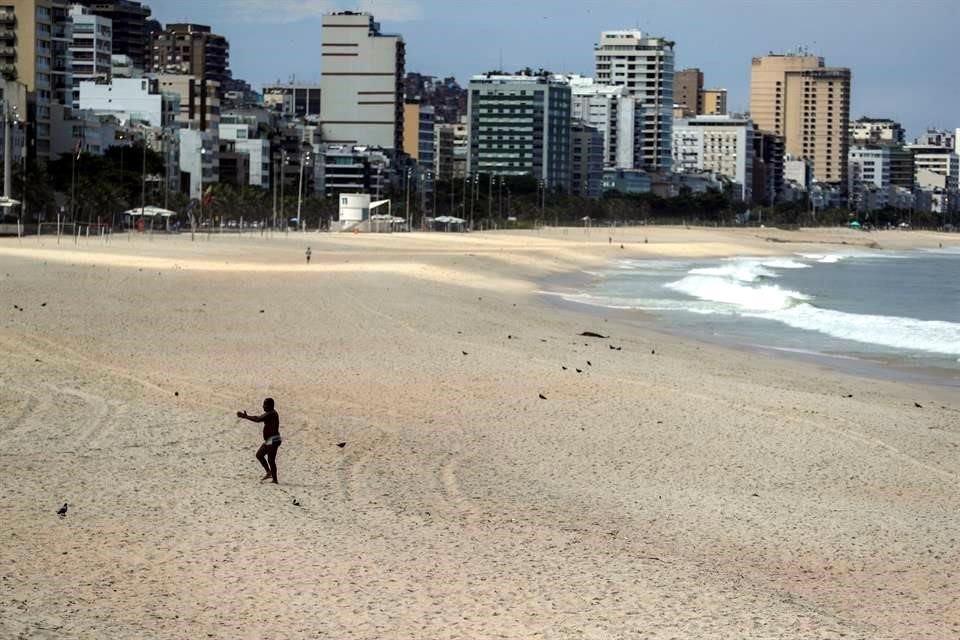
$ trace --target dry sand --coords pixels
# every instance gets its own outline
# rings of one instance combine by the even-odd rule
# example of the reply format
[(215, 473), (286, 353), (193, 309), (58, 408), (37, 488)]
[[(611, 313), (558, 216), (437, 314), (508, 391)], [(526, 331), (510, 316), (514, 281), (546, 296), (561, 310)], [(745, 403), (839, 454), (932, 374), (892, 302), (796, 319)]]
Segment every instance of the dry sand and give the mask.
[[(170, 237), (72, 241), (0, 239), (0, 400), (5, 412), (1, 458), (0, 638), (960, 638), (960, 400), (954, 390), (860, 379), (806, 364), (689, 341), (602, 316), (553, 307), (536, 294), (541, 279), (627, 256), (703, 256), (772, 254), (874, 242), (889, 248), (957, 243), (958, 238), (933, 234), (653, 228), (609, 231), (368, 236)], [(258, 483), (259, 426), (233, 417), (271, 395), (281, 415), (280, 486)], [(601, 330), (610, 340), (578, 338), (583, 330)], [(313, 246), (314, 265), (302, 265), (305, 245)], [(66, 519), (54, 513), (64, 501), (70, 504)]]

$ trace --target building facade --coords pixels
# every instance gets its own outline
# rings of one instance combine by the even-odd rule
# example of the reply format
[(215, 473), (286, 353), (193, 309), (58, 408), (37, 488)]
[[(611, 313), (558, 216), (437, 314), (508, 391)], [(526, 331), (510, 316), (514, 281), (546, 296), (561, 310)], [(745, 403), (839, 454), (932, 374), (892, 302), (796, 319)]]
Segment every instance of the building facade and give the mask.
[(246, 165), (249, 173), (244, 184), (269, 189), (271, 172), (270, 159), (271, 144), (269, 139), (259, 137), (257, 127), (245, 119), (231, 116), (223, 116), (218, 125), (218, 133), (220, 141), (229, 141), (233, 143), (233, 150), (237, 153), (245, 154), (248, 159)]
[(603, 137), (597, 129), (582, 121), (574, 120), (571, 125), (571, 168), (570, 191), (572, 195), (583, 197), (598, 198), (602, 195), (604, 148)]
[(626, 103), (636, 100), (628, 95), (625, 86), (599, 85), (590, 78), (572, 76), (568, 78), (571, 86), (572, 96), (572, 118), (584, 122), (598, 130), (603, 142), (603, 167), (635, 168), (635, 118), (627, 118), (621, 123), (620, 113), (629, 110), (636, 114), (635, 106)]
[(70, 103), (74, 109), (79, 109), (79, 87), (81, 82), (108, 82), (112, 76), (112, 23), (110, 19), (94, 15), (80, 5), (74, 5), (69, 13), (72, 23), (72, 39), (70, 47), (70, 54), (72, 62), (72, 87)]
[(754, 145), (753, 191), (753, 202), (765, 206), (770, 206), (780, 201), (784, 187), (784, 149), (783, 138), (771, 133), (760, 131), (754, 123), (753, 141)]
[(226, 38), (212, 32), (210, 26), (193, 24), (179, 23), (167, 25), (164, 31), (152, 35), (147, 63), (148, 70), (158, 74), (177, 75), (191, 75), (200, 80), (213, 81), (220, 87), (232, 77), (229, 68), (229, 44)]
[(363, 144), (398, 150), (403, 149), (403, 125), (405, 57), (405, 45), (401, 36), (382, 33), (379, 25), (370, 14), (345, 11), (324, 15), (322, 27), (321, 121), (324, 140), (332, 144), (349, 145)]
[(751, 202), (753, 198), (754, 138), (754, 124), (750, 119), (727, 116), (699, 116), (694, 118), (679, 120), (673, 124), (673, 168), (676, 173), (710, 172), (726, 178), (736, 186), (736, 196), (744, 202)]
[(180, 113), (176, 119), (182, 126), (216, 133), (220, 117), (219, 83), (211, 80), (203, 81), (191, 75), (182, 75), (160, 74), (157, 79), (161, 93), (172, 93), (178, 95), (180, 99)]
[(263, 102), (265, 107), (278, 112), (285, 117), (300, 117), (319, 116), (321, 112), (321, 86), (299, 83), (277, 83), (263, 87)]
[(470, 141), (467, 174), (530, 175), (544, 181), (548, 188), (568, 189), (570, 182), (570, 150), (571, 90), (564, 78), (547, 72), (526, 70), (517, 74), (509, 75), (493, 72), (473, 77), (470, 82), (468, 101), (470, 117), (469, 128)]
[(713, 88), (715, 89), (704, 89), (702, 92), (702, 102), (703, 106), (702, 115), (727, 115), (727, 89)]
[(599, 44), (594, 47), (596, 79), (599, 84), (626, 86), (627, 94), (637, 98), (636, 108), (643, 125), (635, 134), (634, 145), (643, 168), (658, 171), (670, 171), (672, 157), (671, 150), (674, 95), (674, 43), (664, 38), (645, 35), (638, 30), (603, 31)]
[(134, 67), (141, 69), (145, 69), (145, 57), (149, 38), (146, 26), (151, 14), (150, 8), (132, 0), (74, 0), (79, 4), (88, 8), (92, 14), (111, 20), (112, 34), (112, 54), (117, 55), (124, 55), (129, 57)]
[(143, 78), (135, 79), (115, 78), (109, 84), (86, 81), (80, 84), (78, 104), (80, 109), (103, 115), (112, 115), (122, 121), (136, 121), (146, 123), (155, 128), (171, 128), (180, 114), (180, 94), (161, 91), (161, 83), (157, 80)]
[(847, 153), (849, 145), (849, 115), (851, 76), (849, 68), (827, 68), (822, 57), (787, 54), (756, 57), (752, 60), (750, 109), (752, 117), (761, 130), (784, 136), (786, 152), (797, 158), (808, 160), (812, 163), (815, 181), (838, 185), (845, 190), (847, 184)]
[(681, 109), (684, 117), (691, 117), (704, 113), (703, 93), (704, 79), (702, 71), (696, 67), (675, 72), (674, 79), (674, 104)]
[(890, 119), (880, 118), (862, 117), (850, 123), (850, 147), (857, 146), (876, 145), (901, 146), (905, 144), (905, 132), (900, 123)]

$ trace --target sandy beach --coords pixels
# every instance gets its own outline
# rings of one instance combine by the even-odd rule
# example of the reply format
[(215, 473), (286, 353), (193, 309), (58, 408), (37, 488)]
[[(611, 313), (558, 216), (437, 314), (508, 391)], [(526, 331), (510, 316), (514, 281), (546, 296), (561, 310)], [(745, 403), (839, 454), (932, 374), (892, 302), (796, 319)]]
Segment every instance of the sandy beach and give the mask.
[[(580, 638), (802, 638), (939, 639), (960, 637), (960, 399), (954, 389), (859, 378), (807, 363), (688, 340), (599, 313), (550, 305), (538, 292), (546, 279), (630, 258), (772, 255), (874, 246), (884, 250), (960, 245), (957, 233), (650, 228), (454, 234), (215, 236), (116, 236), (112, 239), (0, 238), (0, 398), (4, 411), (0, 505), (5, 542), (0, 549), (0, 638)], [(265, 396), (275, 397), (281, 420), (280, 485), (259, 482), (260, 426), (235, 418), (236, 410), (256, 411)]]

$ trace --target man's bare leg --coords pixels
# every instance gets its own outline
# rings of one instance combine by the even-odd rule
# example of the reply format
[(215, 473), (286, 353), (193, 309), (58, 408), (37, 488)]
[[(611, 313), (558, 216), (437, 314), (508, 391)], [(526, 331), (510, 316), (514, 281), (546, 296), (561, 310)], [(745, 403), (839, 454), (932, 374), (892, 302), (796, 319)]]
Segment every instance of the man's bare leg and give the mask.
[(266, 457), (268, 449), (265, 444), (260, 446), (256, 454), (256, 458), (261, 464), (265, 471), (265, 475), (261, 479), (261, 481), (272, 478), (272, 473), (267, 461)]

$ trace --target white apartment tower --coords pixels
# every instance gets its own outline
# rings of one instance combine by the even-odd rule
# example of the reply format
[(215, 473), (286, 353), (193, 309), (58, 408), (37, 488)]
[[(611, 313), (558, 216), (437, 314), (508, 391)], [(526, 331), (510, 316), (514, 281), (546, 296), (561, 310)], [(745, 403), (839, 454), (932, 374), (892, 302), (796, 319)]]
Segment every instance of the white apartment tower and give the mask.
[(79, 109), (80, 83), (87, 81), (105, 81), (110, 79), (112, 72), (112, 20), (92, 14), (84, 6), (74, 5), (69, 14), (73, 24), (72, 31), (72, 38), (69, 49), (72, 61), (72, 98), (71, 103), (74, 109)]
[(754, 125), (750, 119), (723, 115), (704, 115), (689, 119), (677, 120), (673, 129), (673, 168), (677, 173), (704, 171), (710, 171), (728, 179), (736, 185), (740, 199), (749, 203), (752, 199), (754, 152)]
[(673, 117), (674, 43), (664, 38), (646, 35), (638, 30), (602, 31), (600, 43), (594, 46), (596, 81), (604, 85), (617, 85), (625, 87), (628, 95), (636, 98), (636, 114), (642, 124), (634, 133), (634, 144), (642, 169), (669, 171), (671, 163), (672, 121)]
[(379, 25), (369, 13), (344, 11), (324, 15), (322, 27), (321, 120), (324, 141), (332, 144), (367, 145), (399, 150), (403, 148), (405, 45), (401, 36), (381, 33)]

